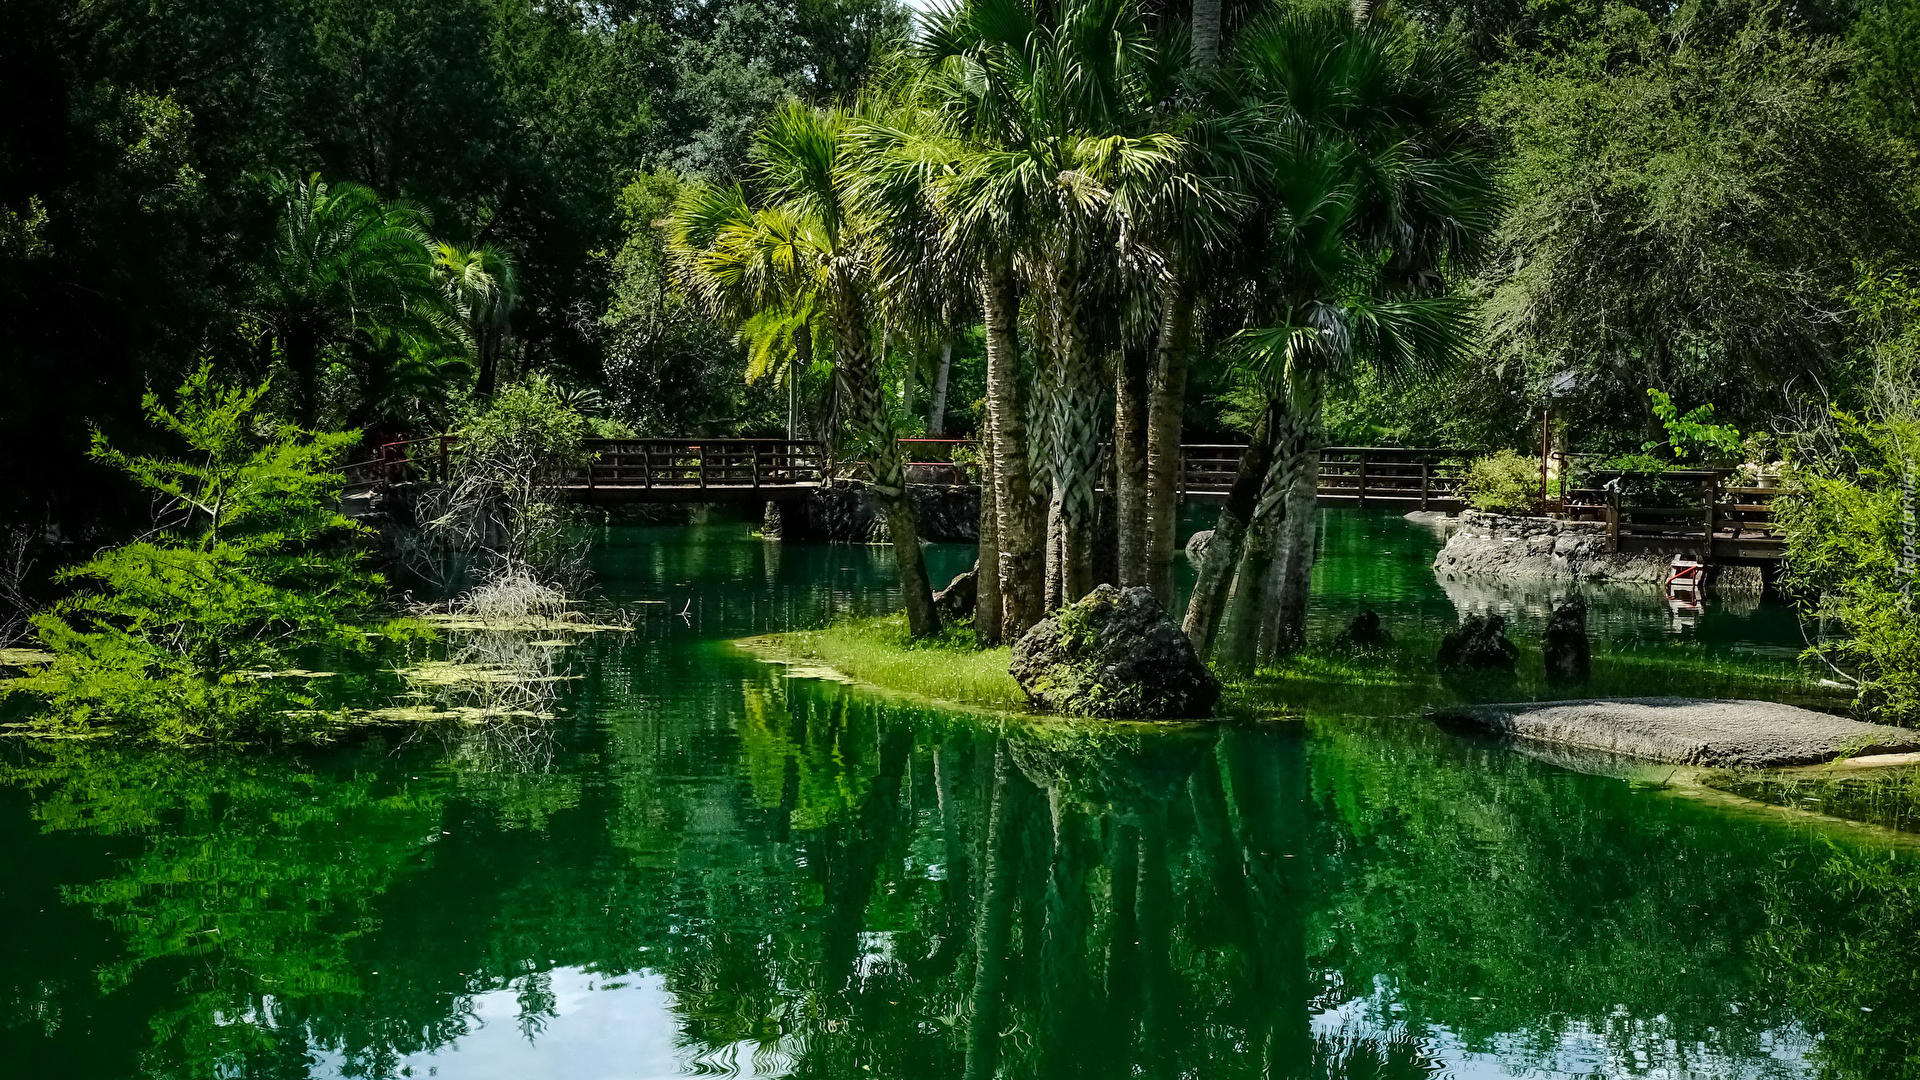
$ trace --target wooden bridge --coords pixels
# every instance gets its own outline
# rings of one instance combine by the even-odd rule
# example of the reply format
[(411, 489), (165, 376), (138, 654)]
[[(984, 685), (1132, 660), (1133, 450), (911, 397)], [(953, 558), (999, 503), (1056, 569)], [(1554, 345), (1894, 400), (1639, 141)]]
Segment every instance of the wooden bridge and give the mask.
[[(832, 476), (860, 478), (866, 470), (862, 461), (841, 461), (830, 472), (824, 446), (817, 441), (769, 439), (587, 439), (588, 464), (569, 478), (565, 488), (573, 499), (588, 502), (763, 502), (803, 498)], [(1449, 451), (1373, 447), (1330, 447), (1323, 451), (1319, 494), (1322, 505), (1457, 510), (1461, 504), (1456, 492), (1464, 466), (1449, 462)], [(377, 458), (347, 466), (349, 497), (400, 484), (438, 482), (447, 476), (455, 437), (442, 437), (383, 445)], [(971, 440), (903, 439), (909, 483), (972, 484), (979, 478)], [(1236, 444), (1184, 444), (1182, 493), (1200, 500), (1224, 500), (1245, 447)]]
[[(757, 503), (805, 498), (830, 477), (861, 477), (865, 465), (857, 461), (829, 462), (823, 443), (807, 439), (588, 439), (588, 463), (567, 480), (568, 496), (583, 502)], [(1669, 505), (1641, 505), (1623, 494), (1620, 473), (1594, 473), (1602, 487), (1570, 490), (1546, 507), (1555, 516), (1606, 523), (1610, 550), (1698, 555), (1715, 562), (1769, 562), (1779, 559), (1785, 541), (1773, 524), (1770, 503), (1778, 489), (1730, 485), (1727, 471), (1701, 470), (1660, 474), (1669, 487), (1691, 488), (1692, 494)], [(1321, 506), (1456, 511), (1463, 505), (1458, 493), (1466, 468), (1459, 453), (1449, 450), (1336, 446), (1323, 449), (1318, 493)], [(347, 467), (349, 501), (398, 484), (439, 482), (448, 475), (454, 436), (383, 445), (377, 458)], [(909, 483), (966, 484), (978, 482), (972, 441), (945, 439), (905, 439)], [(1245, 446), (1235, 444), (1184, 444), (1182, 492), (1189, 498), (1213, 501), (1225, 498)]]

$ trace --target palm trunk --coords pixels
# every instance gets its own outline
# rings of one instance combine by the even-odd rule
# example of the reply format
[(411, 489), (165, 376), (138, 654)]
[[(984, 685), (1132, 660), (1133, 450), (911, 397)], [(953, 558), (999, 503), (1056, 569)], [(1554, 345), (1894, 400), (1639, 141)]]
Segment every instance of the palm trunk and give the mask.
[(904, 464), (894, 433), (874, 360), (864, 298), (854, 283), (840, 278), (832, 286), (836, 353), (836, 377), (860, 435), (867, 442), (873, 489), (883, 501), (911, 636), (918, 639), (939, 632), (940, 618), (932, 602), (932, 590), (918, 536), (917, 523), (905, 483)]
[(929, 412), (928, 433), (932, 436), (945, 436), (945, 417), (953, 348), (952, 335), (950, 331), (943, 338), (934, 391)]
[(1284, 458), (1291, 480), (1287, 487), (1288, 507), (1285, 533), (1280, 537), (1283, 546), (1262, 634), (1259, 649), (1262, 662), (1295, 651), (1304, 643), (1306, 610), (1317, 552), (1317, 513), (1319, 461), (1322, 438), (1317, 396), (1312, 413), (1295, 437), (1295, 449)]
[(1192, 47), (1195, 66), (1203, 69), (1210, 69), (1217, 65), (1221, 43), (1222, 5), (1221, 0), (1194, 0), (1192, 11)]
[(1172, 605), (1173, 562), (1179, 549), (1178, 522), (1181, 504), (1183, 469), (1181, 443), (1194, 299), (1190, 286), (1181, 275), (1180, 263), (1174, 263), (1175, 282), (1163, 292), (1163, 311), (1153, 366), (1148, 422), (1146, 583), (1165, 606)]
[(1227, 595), (1241, 556), (1246, 531), (1257, 510), (1260, 493), (1267, 479), (1273, 447), (1274, 409), (1270, 405), (1256, 424), (1250, 442), (1241, 459), (1204, 556), (1182, 626), (1200, 657), (1209, 656)]
[(1123, 345), (1116, 368), (1113, 468), (1116, 518), (1117, 582), (1122, 588), (1148, 584), (1148, 466), (1146, 385), (1149, 359), (1145, 345)]
[(497, 391), (499, 358), (501, 341), (497, 331), (483, 327), (476, 336), (479, 367), (476, 391), (476, 397), (483, 402), (490, 401)]
[[(1220, 657), (1230, 666), (1249, 667), (1293, 650), (1303, 633), (1305, 588), (1312, 571), (1311, 543), (1317, 500), (1317, 482), (1320, 382), (1310, 376), (1291, 388), (1286, 403), (1275, 414), (1274, 454), (1256, 509), (1255, 537), (1248, 540), (1249, 557), (1242, 565)], [(1284, 616), (1279, 611), (1294, 588), (1298, 606)]]
[(981, 290), (986, 338), (988, 424), (992, 433), (992, 494), (999, 551), (999, 588), (1004, 606), (1002, 637), (1015, 640), (1041, 619), (1045, 611), (1042, 527), (1031, 476), (1025, 402), (1020, 382), (1018, 345), (1015, 334), (1018, 306), (1011, 263), (1005, 256), (988, 258)]
[(980, 499), (978, 555), (975, 580), (976, 586), (975, 627), (977, 643), (984, 648), (996, 647), (1001, 642), (1004, 612), (998, 568), (1000, 562), (997, 521), (993, 496), (996, 487), (993, 474), (995, 459), (995, 436), (990, 419), (982, 432), (980, 474)]
[(1075, 602), (1092, 589), (1092, 544), (1096, 520), (1094, 485), (1099, 449), (1098, 390), (1089, 354), (1079, 293), (1077, 244), (1060, 259), (1051, 276), (1055, 340), (1054, 461), (1054, 499), (1059, 521), (1058, 567), (1059, 602)]

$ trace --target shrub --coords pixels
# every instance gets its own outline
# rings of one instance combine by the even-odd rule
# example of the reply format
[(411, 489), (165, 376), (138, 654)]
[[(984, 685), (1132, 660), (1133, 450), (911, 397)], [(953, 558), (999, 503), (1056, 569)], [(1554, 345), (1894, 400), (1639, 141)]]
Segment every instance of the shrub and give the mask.
[(1461, 488), (1461, 494), (1469, 506), (1485, 512), (1524, 514), (1537, 511), (1539, 495), (1539, 463), (1521, 456), (1510, 450), (1504, 449), (1476, 459), (1471, 463)]
[(398, 632), (398, 623), (381, 626), (374, 616), (382, 579), (365, 566), (364, 531), (340, 515), (341, 476), (332, 466), (359, 439), (356, 432), (317, 434), (266, 422), (254, 412), (268, 385), (247, 389), (220, 386), (205, 366), (181, 387), (177, 409), (169, 410), (150, 393), (144, 407), (155, 426), (185, 445), (180, 457), (129, 457), (95, 434), (94, 457), (122, 469), (160, 498), (160, 528), (149, 537), (111, 549), (57, 577), (91, 585), (32, 618), (34, 629), (53, 659), (47, 666), (0, 686), (0, 692), (28, 694), (45, 703), (34, 723), (45, 728), (109, 727), (162, 741), (188, 742), (258, 735), (284, 729), (292, 712), (314, 707), (305, 679), (276, 677), (304, 650), (366, 651), (373, 631)]

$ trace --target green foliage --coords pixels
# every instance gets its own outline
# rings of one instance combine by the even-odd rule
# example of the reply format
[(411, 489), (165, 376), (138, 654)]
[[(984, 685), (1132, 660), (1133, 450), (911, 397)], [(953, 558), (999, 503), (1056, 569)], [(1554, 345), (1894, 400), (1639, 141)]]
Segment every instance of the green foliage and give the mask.
[(1909, 418), (1872, 421), (1839, 411), (1829, 452), (1797, 459), (1787, 474), (1788, 494), (1775, 501), (1776, 519), (1788, 534), (1786, 565), (1789, 582), (1803, 594), (1803, 603), (1815, 618), (1829, 621), (1836, 634), (1817, 641), (1810, 651), (1852, 672), (1860, 679), (1859, 704), (1885, 720), (1920, 726), (1920, 620), (1915, 617), (1916, 566), (1911, 554), (1916, 477), (1920, 477), (1920, 425)]
[(1653, 414), (1663, 425), (1668, 437), (1665, 443), (1650, 441), (1643, 444), (1642, 451), (1651, 454), (1663, 445), (1669, 447), (1677, 460), (1684, 463), (1694, 461), (1704, 464), (1722, 463), (1744, 449), (1745, 445), (1741, 432), (1731, 425), (1712, 423), (1716, 408), (1710, 403), (1699, 405), (1683, 415), (1668, 394), (1656, 388), (1648, 388), (1647, 394), (1652, 404)]
[(1776, 518), (1787, 533), (1786, 572), (1809, 612), (1836, 633), (1818, 640), (1811, 651), (1859, 677), (1859, 706), (1893, 722), (1920, 726), (1920, 612), (1913, 594), (1920, 585), (1920, 437), (1920, 292), (1903, 275), (1869, 275), (1854, 294), (1867, 376), (1859, 410), (1833, 409), (1829, 424), (1806, 434), (1789, 464), (1787, 496), (1775, 501)]
[(817, 630), (797, 631), (752, 641), (749, 647), (800, 660), (812, 661), (853, 678), (891, 690), (960, 704), (1008, 710), (1025, 710), (1026, 697), (1009, 673), (1010, 647), (979, 650), (968, 627), (951, 627), (930, 638), (914, 640), (909, 636), (903, 615), (843, 621)]
[(1520, 514), (1536, 512), (1539, 504), (1540, 465), (1538, 461), (1525, 458), (1510, 450), (1504, 449), (1472, 460), (1461, 487), (1462, 495), (1474, 509), (1489, 512)]
[[(1680, 397), (1714, 397), (1736, 420), (1778, 412), (1797, 375), (1829, 372), (1845, 339), (1840, 300), (1854, 279), (1854, 261), (1907, 241), (1909, 220), (1893, 195), (1905, 187), (1884, 141), (1867, 129), (1843, 93), (1850, 50), (1833, 35), (1816, 32), (1784, 8), (1735, 0), (1703, 0), (1655, 10), (1608, 2), (1581, 9), (1576, 34), (1513, 54), (1497, 68), (1481, 105), (1503, 148), (1502, 185), (1509, 204), (1482, 281), (1492, 335), (1490, 362), (1511, 373), (1530, 371), (1537, 384), (1569, 371), (1580, 378), (1572, 406), (1601, 422), (1639, 413), (1643, 388), (1657, 385)], [(1564, 13), (1527, 10), (1545, 20)]]
[(205, 365), (184, 383), (173, 409), (149, 393), (144, 404), (155, 427), (182, 445), (178, 456), (130, 456), (97, 439), (94, 456), (128, 474), (161, 502), (160, 528), (147, 538), (115, 547), (59, 575), (83, 588), (33, 619), (33, 626), (54, 660), (4, 689), (31, 696), (45, 704), (33, 723), (51, 731), (110, 729), (165, 742), (217, 741), (288, 732), (300, 727), (287, 713), (314, 704), (301, 679), (276, 677), (306, 651), (366, 652), (382, 579), (368, 569), (354, 529), (339, 513), (341, 476), (333, 470), (358, 433), (310, 433), (265, 421), (256, 411), (267, 385), (250, 389), (222, 386)]

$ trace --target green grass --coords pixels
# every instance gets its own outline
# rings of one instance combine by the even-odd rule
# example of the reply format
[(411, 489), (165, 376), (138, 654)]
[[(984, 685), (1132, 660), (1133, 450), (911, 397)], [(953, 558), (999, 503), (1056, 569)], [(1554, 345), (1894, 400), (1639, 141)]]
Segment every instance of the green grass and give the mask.
[(1009, 673), (1011, 648), (978, 649), (970, 626), (955, 627), (925, 641), (910, 640), (903, 614), (842, 622), (819, 629), (782, 633), (739, 643), (753, 652), (833, 669), (851, 679), (895, 691), (967, 705), (1025, 711), (1026, 697)]

